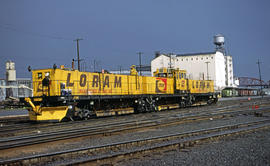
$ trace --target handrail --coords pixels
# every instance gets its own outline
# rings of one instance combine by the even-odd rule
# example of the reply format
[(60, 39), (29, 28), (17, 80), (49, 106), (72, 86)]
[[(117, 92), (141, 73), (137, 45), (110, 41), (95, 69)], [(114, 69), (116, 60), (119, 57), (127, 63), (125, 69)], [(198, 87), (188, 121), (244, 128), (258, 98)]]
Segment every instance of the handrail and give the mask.
[(32, 109), (35, 113), (40, 114), (40, 108), (39, 110), (40, 107), (39, 106), (35, 106), (31, 100), (30, 98), (25, 98), (25, 101), (29, 103), (32, 108)]

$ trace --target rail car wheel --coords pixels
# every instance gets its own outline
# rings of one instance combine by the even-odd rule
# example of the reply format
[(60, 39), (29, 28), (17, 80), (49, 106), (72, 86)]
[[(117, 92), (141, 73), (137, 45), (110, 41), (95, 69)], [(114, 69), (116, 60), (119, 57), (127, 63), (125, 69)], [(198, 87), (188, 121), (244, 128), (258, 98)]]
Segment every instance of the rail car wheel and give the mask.
[(181, 108), (185, 108), (186, 106), (186, 102), (184, 100), (180, 101), (180, 105), (179, 103), (180, 107)]
[(152, 99), (152, 97), (147, 98), (145, 99), (146, 101), (147, 112), (155, 111), (157, 108), (156, 103), (155, 105), (155, 100)]
[(215, 105), (218, 101), (218, 98), (216, 98), (218, 97), (214, 98), (214, 103)]
[(81, 109), (83, 110), (79, 110), (77, 116), (79, 117), (77, 118), (84, 119), (85, 120), (90, 119), (91, 115), (91, 111), (86, 109)]
[(146, 112), (150, 112), (159, 110), (158, 109), (158, 108), (156, 104), (155, 100), (153, 100), (150, 96), (149, 98), (139, 99), (135, 102), (136, 104), (135, 109), (137, 113)]
[(218, 100), (217, 98), (213, 98), (215, 99), (211, 99), (207, 101), (208, 106), (209, 105), (216, 104)]
[(85, 121), (86, 120), (90, 119), (91, 115), (91, 112), (88, 110), (83, 110), (84, 116)]
[(142, 106), (141, 109), (142, 107), (142, 112), (150, 112), (151, 111), (151, 107), (150, 102), (147, 98), (145, 99), (143, 99), (142, 102)]
[(209, 105), (213, 104), (213, 100), (211, 99), (210, 98), (207, 102), (207, 105)]
[(145, 101), (142, 99), (137, 99), (139, 100), (135, 100), (135, 112), (138, 113), (145, 112)]
[(186, 104), (185, 106), (191, 106), (195, 101), (196, 100), (194, 96), (191, 95), (190, 94), (187, 98), (185, 105)]

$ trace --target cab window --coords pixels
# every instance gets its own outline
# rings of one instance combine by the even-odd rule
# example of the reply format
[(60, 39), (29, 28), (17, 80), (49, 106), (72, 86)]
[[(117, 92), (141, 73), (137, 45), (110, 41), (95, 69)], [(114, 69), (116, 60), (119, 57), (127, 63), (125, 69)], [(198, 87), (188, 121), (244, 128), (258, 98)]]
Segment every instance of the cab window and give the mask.
[(37, 74), (38, 79), (42, 79), (42, 73), (40, 72), (38, 73)]
[(160, 73), (159, 72), (158, 77), (166, 77), (166, 74), (164, 73)]

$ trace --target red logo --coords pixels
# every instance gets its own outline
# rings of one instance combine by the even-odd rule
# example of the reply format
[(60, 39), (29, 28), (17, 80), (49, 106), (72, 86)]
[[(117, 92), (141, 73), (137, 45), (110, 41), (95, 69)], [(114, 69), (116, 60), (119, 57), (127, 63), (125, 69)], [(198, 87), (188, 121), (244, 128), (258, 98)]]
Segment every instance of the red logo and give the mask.
[(159, 93), (165, 93), (167, 89), (167, 78), (156, 78), (156, 92)]

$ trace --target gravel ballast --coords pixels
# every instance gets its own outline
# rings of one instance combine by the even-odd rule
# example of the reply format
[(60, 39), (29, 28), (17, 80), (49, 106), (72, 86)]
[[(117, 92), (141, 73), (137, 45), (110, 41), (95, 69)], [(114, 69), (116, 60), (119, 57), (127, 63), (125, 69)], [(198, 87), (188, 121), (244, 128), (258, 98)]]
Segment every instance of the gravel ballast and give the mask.
[(11, 151), (6, 151), (6, 152), (2, 159), (11, 157), (20, 156), (25, 156), (44, 153), (53, 152), (84, 147), (95, 146), (107, 144), (114, 143), (121, 141), (126, 141), (134, 139), (140, 139), (155, 136), (165, 135), (180, 132), (184, 132), (188, 131), (201, 129), (206, 128), (211, 128), (217, 126), (230, 125), (238, 123), (258, 120), (269, 119), (269, 114), (265, 114), (265, 117), (256, 117), (252, 115), (241, 115), (234, 117), (228, 117), (224, 119), (210, 119), (205, 121), (183, 124), (178, 124), (180, 125), (162, 127), (157, 129), (146, 129), (141, 131), (108, 136), (96, 137), (93, 138), (85, 137), (76, 140), (68, 141), (69, 140), (63, 141), (58, 141), (49, 143), (41, 144), (38, 146), (32, 146), (28, 148), (19, 148), (17, 152), (8, 153)]
[(181, 150), (175, 150), (167, 152), (161, 152), (158, 154), (153, 154), (142, 156), (138, 156), (134, 159), (123, 160), (115, 165), (151, 165), (155, 166), (162, 165), (222, 165), (226, 166), (241, 165), (245, 166), (252, 165), (261, 165), (263, 166), (270, 165), (270, 128), (262, 130), (255, 132), (238, 136), (228, 137), (209, 143), (206, 143), (189, 148)]

